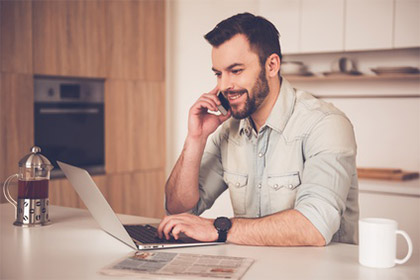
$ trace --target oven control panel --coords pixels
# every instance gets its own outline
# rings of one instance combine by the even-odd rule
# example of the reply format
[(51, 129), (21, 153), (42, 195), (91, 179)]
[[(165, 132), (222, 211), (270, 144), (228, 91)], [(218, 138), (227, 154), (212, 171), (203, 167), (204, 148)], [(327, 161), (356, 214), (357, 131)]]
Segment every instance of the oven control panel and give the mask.
[(59, 77), (35, 76), (34, 79), (34, 101), (39, 103), (50, 102), (70, 102), (93, 103), (104, 103), (104, 80), (102, 79), (69, 78)]

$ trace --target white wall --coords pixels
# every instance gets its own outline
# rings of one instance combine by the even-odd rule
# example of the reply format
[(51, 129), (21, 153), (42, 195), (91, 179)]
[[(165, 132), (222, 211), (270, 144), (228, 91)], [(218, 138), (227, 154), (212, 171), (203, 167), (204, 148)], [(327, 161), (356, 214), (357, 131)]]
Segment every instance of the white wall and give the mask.
[[(187, 118), (189, 108), (201, 94), (214, 88), (216, 81), (211, 70), (211, 47), (202, 36), (212, 29), (221, 20), (240, 12), (258, 13), (259, 1), (240, 0), (168, 0), (167, 81), (167, 173), (169, 174), (182, 149), (187, 130)], [(410, 170), (420, 170), (420, 98), (400, 99), (386, 98), (388, 99), (329, 99), (346, 113), (352, 120), (355, 126), (359, 149), (358, 165), (370, 167), (398, 167)], [(420, 94), (420, 83), (413, 81), (384, 81), (313, 83), (295, 83), (296, 87), (308, 90), (317, 94), (337, 95), (344, 94)], [(367, 73), (371, 67), (382, 66), (419, 66), (419, 50), (397, 50), (381, 52), (358, 52), (345, 54), (356, 62), (360, 70)], [(317, 72), (329, 71), (330, 62), (344, 55), (341, 53), (330, 54), (285, 56), (283, 60), (301, 60), (310, 66), (310, 70)], [(205, 216), (232, 215), (228, 194), (226, 191)], [(283, 35), (282, 40), (287, 40)]]

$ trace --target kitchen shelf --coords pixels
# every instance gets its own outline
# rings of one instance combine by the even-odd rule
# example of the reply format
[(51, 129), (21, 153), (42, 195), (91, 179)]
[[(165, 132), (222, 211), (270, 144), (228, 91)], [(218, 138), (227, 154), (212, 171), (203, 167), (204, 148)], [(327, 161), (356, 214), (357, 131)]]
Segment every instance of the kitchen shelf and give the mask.
[(283, 75), (287, 80), (293, 82), (312, 82), (345, 81), (369, 81), (402, 80), (420, 80), (420, 74), (392, 74), (370, 75), (349, 75), (344, 74), (340, 75), (316, 75), (310, 76), (288, 75)]

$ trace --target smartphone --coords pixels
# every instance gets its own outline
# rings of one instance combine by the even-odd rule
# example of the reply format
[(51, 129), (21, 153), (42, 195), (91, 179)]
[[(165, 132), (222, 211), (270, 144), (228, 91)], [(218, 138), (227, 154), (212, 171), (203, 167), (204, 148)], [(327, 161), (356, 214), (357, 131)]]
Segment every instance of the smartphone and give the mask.
[(221, 103), (222, 104), (218, 106), (219, 111), (224, 115), (228, 115), (227, 114), (230, 108), (229, 102), (228, 101), (224, 96), (220, 90), (217, 95), (217, 96)]

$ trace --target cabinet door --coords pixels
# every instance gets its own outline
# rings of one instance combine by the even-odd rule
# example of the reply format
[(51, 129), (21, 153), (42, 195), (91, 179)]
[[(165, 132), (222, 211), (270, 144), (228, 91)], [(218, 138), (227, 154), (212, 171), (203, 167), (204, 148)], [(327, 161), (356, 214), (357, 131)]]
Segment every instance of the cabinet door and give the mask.
[(281, 48), (283, 54), (293, 53), (297, 53), (301, 50), (299, 49), (300, 41), (300, 0), (263, 0), (265, 1), (260, 1), (259, 6), (260, 14), (274, 24), (278, 30), (280, 34), (280, 38)]
[(130, 172), (138, 170), (147, 170), (165, 167), (165, 117), (164, 110), (165, 106), (164, 83), (134, 81), (112, 80), (107, 80), (105, 88), (105, 155), (106, 169), (107, 173)]
[(106, 46), (105, 29), (106, 22), (105, 15), (105, 7), (103, 1), (33, 1), (33, 49), (34, 74), (97, 77), (105, 77), (106, 73), (106, 63), (105, 50)]
[(396, 0), (395, 4), (394, 41), (394, 47), (398, 48), (405, 47), (420, 47), (420, 0)]
[(344, 48), (344, 22), (343, 18), (344, 12), (344, 0), (321, 0), (317, 1), (311, 0), (302, 0), (302, 11), (301, 20), (302, 24), (301, 35), (301, 52), (315, 52), (338, 51), (342, 51)]
[(106, 5), (107, 21), (106, 19), (107, 39), (109, 46), (107, 49), (108, 71), (107, 76), (114, 79), (146, 80), (151, 81), (164, 81), (165, 72), (165, 1), (159, 0), (154, 1), (148, 0), (146, 1), (105, 1)]
[(33, 76), (26, 74), (16, 74), (0, 72), (0, 137), (0, 145), (1, 149), (0, 156), (0, 182), (2, 182), (10, 175), (17, 173), (19, 160), (25, 155), (29, 153), (34, 141), (34, 132), (33, 127), (34, 119), (33, 102), (34, 104), (33, 93)]
[(0, 64), (1, 68), (0, 71), (18, 73), (32, 74), (32, 1), (0, 1)]
[(358, 50), (381, 49), (392, 48), (393, 13), (393, 0), (347, 0), (346, 3), (345, 28), (345, 50)]
[(124, 173), (108, 175), (105, 183), (107, 191), (108, 201), (116, 213), (120, 213), (143, 216), (150, 217), (162, 218), (165, 213), (164, 208), (164, 191), (165, 177), (163, 169), (157, 169), (159, 170), (144, 171), (128, 173)]

